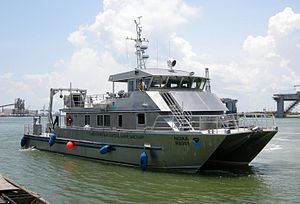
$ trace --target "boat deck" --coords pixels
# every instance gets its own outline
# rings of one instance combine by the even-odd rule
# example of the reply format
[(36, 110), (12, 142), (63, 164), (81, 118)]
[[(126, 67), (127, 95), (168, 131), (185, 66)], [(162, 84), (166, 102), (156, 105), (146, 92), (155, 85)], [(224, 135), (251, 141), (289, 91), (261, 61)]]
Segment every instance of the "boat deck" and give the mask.
[(48, 202), (46, 201), (37, 194), (16, 183), (8, 178), (0, 174), (0, 204), (12, 203), (13, 204), (25, 204), (29, 203), (42, 204), (48, 204)]

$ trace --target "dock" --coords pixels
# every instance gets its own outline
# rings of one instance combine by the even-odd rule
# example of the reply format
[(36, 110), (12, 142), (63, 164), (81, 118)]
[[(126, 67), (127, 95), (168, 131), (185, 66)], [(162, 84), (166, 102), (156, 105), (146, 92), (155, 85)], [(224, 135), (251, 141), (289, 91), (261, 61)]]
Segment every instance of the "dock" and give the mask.
[(1, 174), (0, 175), (0, 204), (9, 204), (7, 203), (14, 204), (50, 204), (46, 201), (39, 195), (16, 183), (10, 179)]

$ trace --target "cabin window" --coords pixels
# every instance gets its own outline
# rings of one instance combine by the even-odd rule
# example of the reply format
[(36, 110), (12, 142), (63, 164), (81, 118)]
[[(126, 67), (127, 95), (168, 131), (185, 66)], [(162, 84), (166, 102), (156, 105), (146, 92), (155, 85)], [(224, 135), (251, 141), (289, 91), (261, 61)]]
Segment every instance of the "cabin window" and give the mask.
[(130, 92), (134, 91), (134, 81), (132, 80), (131, 79), (128, 83), (128, 92)]
[(103, 124), (103, 115), (97, 115), (97, 126), (103, 126), (104, 122)]
[(199, 89), (203, 90), (206, 80), (202, 78), (194, 78), (194, 80), (192, 84), (191, 88), (195, 89)]
[(143, 81), (145, 81), (145, 90), (147, 90), (149, 88), (150, 84), (151, 78), (147, 78)]
[(121, 127), (123, 126), (123, 119), (122, 115), (118, 115), (118, 126)]
[(185, 77), (182, 79), (181, 88), (191, 88), (192, 80), (193, 79), (189, 77)]
[(200, 85), (200, 89), (203, 90), (205, 85), (206, 81), (205, 79), (202, 79)]
[(168, 88), (178, 88), (180, 84), (181, 80), (181, 77), (173, 76), (174, 77), (169, 77), (169, 79), (167, 85)]
[(110, 115), (104, 115), (104, 126), (110, 126)]
[(151, 84), (151, 87), (157, 88), (161, 88), (165, 86), (167, 82), (168, 77), (166, 76), (156, 76), (155, 78), (154, 76)]
[(138, 125), (144, 125), (145, 123), (145, 114), (144, 113), (140, 113), (137, 115), (138, 121)]
[(87, 125), (90, 125), (90, 115), (85, 115), (85, 123), (83, 124)]

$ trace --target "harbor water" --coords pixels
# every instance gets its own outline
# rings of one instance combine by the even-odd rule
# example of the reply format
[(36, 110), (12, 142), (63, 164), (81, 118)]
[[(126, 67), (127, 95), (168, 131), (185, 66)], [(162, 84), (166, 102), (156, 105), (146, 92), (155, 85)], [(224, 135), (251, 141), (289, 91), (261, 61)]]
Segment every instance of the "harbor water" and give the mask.
[(279, 131), (267, 146), (252, 162), (249, 167), (236, 169), (225, 169), (203, 170), (196, 174), (191, 174), (142, 171), (138, 168), (127, 167), (109, 164), (105, 164), (95, 160), (30, 149), (21, 149), (20, 140), (24, 131), (24, 124), (32, 123), (32, 118), (20, 118), (0, 117), (0, 172), (18, 183), (39, 194), (50, 203), (300, 203), (300, 118), (294, 118), (276, 119)]

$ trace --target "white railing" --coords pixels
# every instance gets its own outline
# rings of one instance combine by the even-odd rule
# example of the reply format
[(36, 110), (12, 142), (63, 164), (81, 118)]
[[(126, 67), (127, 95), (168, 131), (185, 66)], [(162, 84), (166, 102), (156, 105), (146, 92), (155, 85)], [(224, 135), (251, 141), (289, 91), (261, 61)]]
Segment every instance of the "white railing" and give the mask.
[(28, 135), (33, 133), (33, 125), (31, 124), (24, 124), (24, 134), (28, 134)]
[(153, 125), (150, 129), (152, 130), (179, 131), (204, 131), (213, 132), (217, 134), (227, 132), (231, 130), (243, 131), (255, 128), (264, 129), (271, 129), (275, 127), (275, 121), (273, 116), (268, 116), (264, 114), (238, 114), (240, 115), (234, 114), (227, 114), (223, 115), (192, 115), (190, 120), (191, 128), (187, 126), (183, 127), (177, 122), (175, 116), (169, 115), (161, 115), (157, 117)]
[(93, 104), (98, 103), (101, 101), (105, 100), (108, 95), (106, 94), (95, 94), (93, 95), (88, 95), (85, 100), (85, 106), (86, 108), (90, 108), (93, 107)]

